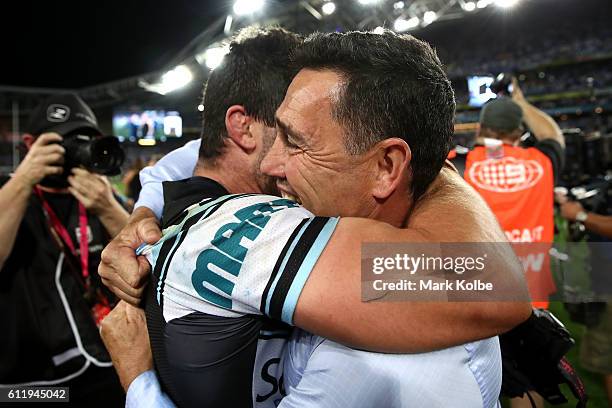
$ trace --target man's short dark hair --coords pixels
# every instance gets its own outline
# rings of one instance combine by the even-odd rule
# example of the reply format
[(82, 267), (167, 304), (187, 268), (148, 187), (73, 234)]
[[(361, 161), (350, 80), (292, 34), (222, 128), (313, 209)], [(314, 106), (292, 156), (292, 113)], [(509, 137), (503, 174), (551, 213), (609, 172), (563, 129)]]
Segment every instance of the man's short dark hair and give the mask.
[(421, 196), (440, 171), (451, 147), (455, 109), (454, 91), (435, 52), (428, 44), (409, 35), (399, 35), (387, 30), (382, 34), (363, 32), (333, 33), (316, 33), (309, 36), (295, 53), (293, 60), (295, 69), (333, 70), (344, 78), (343, 88), (332, 107), (332, 115), (346, 130), (346, 149), (351, 154), (361, 154), (378, 142), (391, 137), (403, 138), (409, 145), (412, 152), (412, 191), (415, 199)]
[(200, 150), (200, 158), (208, 159), (217, 157), (222, 152), (227, 134), (225, 123), (226, 110), (233, 105), (242, 105), (248, 115), (270, 127), (275, 127), (274, 114), (284, 98), (287, 89), (293, 77), (293, 73), (289, 68), (290, 55), (301, 42), (301, 38), (297, 35), (281, 28), (274, 27), (261, 29), (250, 27), (240, 31), (229, 45), (229, 52), (224, 58), (222, 63), (211, 72), (204, 90), (203, 105), (202, 143)]

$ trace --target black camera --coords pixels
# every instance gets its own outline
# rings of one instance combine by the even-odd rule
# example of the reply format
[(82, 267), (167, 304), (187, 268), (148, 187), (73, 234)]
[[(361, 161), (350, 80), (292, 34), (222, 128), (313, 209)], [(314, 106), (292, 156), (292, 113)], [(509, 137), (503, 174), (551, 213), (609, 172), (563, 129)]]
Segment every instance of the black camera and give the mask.
[(491, 84), (490, 87), (491, 91), (496, 94), (511, 95), (511, 91), (510, 87), (512, 83), (513, 73), (500, 73)]
[(111, 176), (120, 174), (122, 165), (125, 158), (125, 154), (117, 138), (113, 136), (94, 136), (75, 133), (77, 134), (66, 135), (60, 145), (65, 149), (63, 169), (63, 173), (59, 175), (48, 175), (39, 183), (45, 186), (53, 188), (64, 188), (69, 186), (68, 177), (71, 173), (71, 169), (77, 167), (82, 167), (91, 172)]
[(83, 167), (91, 172), (106, 175), (116, 175), (120, 173), (120, 168), (124, 161), (125, 157), (124, 151), (121, 147), (117, 138), (113, 136), (103, 136), (99, 137), (86, 135), (77, 134), (72, 136), (66, 137), (61, 144), (65, 148), (64, 165), (64, 174), (69, 174), (70, 170), (75, 167)]
[(571, 365), (564, 357), (575, 344), (569, 332), (557, 318), (546, 310), (534, 309), (530, 318), (510, 331), (499, 336), (503, 362), (502, 367), (503, 371), (502, 394), (510, 398), (520, 397), (531, 391), (536, 391), (549, 403), (555, 405), (566, 403), (567, 399), (558, 386), (565, 383), (578, 401), (576, 407), (585, 407), (588, 399), (582, 382)]

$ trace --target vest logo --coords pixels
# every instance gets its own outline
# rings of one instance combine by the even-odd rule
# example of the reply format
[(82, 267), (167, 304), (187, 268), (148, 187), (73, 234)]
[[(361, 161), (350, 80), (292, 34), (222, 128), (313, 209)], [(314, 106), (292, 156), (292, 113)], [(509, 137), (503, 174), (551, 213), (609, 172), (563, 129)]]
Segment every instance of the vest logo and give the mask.
[[(88, 224), (87, 228), (86, 233), (87, 231), (87, 242), (90, 243), (92, 242), (93, 238), (93, 234), (90, 226)], [(75, 234), (77, 242), (80, 242), (81, 240), (81, 231), (80, 227), (76, 227), (75, 230)]]
[(540, 163), (534, 160), (523, 160), (508, 156), (501, 159), (490, 159), (474, 163), (470, 168), (468, 176), (477, 187), (485, 190), (502, 193), (511, 193), (529, 189), (538, 183), (543, 176), (544, 170)]
[(523, 267), (523, 269), (526, 273), (529, 269), (534, 272), (538, 272), (542, 271), (545, 259), (545, 253), (538, 253), (536, 254), (529, 254), (525, 256), (518, 257)]
[(70, 108), (67, 106), (59, 104), (53, 104), (48, 107), (47, 112), (47, 120), (51, 122), (63, 122), (67, 121), (70, 115)]

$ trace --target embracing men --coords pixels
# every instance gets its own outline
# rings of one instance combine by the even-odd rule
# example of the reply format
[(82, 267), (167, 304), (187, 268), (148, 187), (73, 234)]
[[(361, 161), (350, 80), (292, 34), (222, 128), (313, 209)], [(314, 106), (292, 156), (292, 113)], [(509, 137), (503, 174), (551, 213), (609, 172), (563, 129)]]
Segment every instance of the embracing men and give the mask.
[[(99, 275), (119, 296), (135, 305), (146, 291), (147, 320), (158, 377), (176, 404), (183, 406), (276, 406), (352, 407), (361, 406), (496, 406), (501, 380), (499, 346), (494, 336), (527, 319), (531, 309), (527, 302), (361, 302), (361, 248), (362, 242), (489, 242), (506, 241), (487, 205), (444, 163), (450, 146), (455, 105), (452, 88), (434, 51), (422, 41), (392, 33), (313, 34), (302, 43), (296, 36), (279, 29), (244, 32), (233, 41), (222, 65), (212, 72), (205, 90), (203, 132), (197, 165), (192, 178), (163, 185), (162, 239), (142, 250), (152, 263), (152, 282), (144, 289), (149, 273), (146, 263), (132, 252), (142, 242), (157, 241), (150, 210), (137, 208), (133, 223), (105, 250)], [(164, 159), (143, 178), (143, 204), (156, 211), (162, 198), (151, 201), (156, 187), (147, 182), (173, 173), (175, 179), (192, 176), (197, 145), (193, 143)], [(520, 265), (508, 249), (502, 267), (493, 273), (504, 275), (520, 297), (527, 299)], [(155, 378), (140, 376), (123, 382), (132, 394), (142, 381), (154, 382)], [(421, 354), (382, 354), (355, 350), (404, 353), (440, 350)], [(308, 331), (294, 329), (289, 340), (286, 323)], [(284, 198), (262, 195), (278, 189)], [(167, 399), (158, 399), (156, 405), (171, 404)]]

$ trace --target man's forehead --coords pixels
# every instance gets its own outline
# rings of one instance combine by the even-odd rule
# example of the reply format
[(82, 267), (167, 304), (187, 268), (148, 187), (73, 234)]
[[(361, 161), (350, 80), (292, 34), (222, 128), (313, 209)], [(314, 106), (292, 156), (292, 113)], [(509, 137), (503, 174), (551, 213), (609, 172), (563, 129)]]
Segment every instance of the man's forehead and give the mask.
[(334, 97), (339, 91), (342, 84), (342, 77), (337, 73), (330, 70), (319, 70), (303, 69), (298, 73), (289, 86), (286, 97), (281, 106), (279, 113), (281, 121), (286, 114), (291, 116), (295, 113), (299, 113), (305, 115), (312, 115), (323, 109), (328, 110)]

